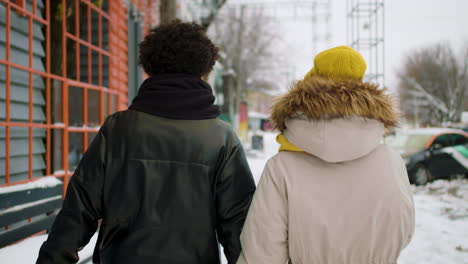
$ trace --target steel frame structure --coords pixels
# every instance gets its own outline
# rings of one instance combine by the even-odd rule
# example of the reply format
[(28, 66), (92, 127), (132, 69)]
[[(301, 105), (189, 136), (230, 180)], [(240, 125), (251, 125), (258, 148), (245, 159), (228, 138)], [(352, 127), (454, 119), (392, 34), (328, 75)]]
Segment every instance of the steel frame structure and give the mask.
[[(0, 0), (0, 4), (6, 8), (6, 34), (5, 38), (6, 48), (5, 60), (0, 60), (0, 66), (4, 66), (6, 70), (5, 93), (5, 121), (0, 123), (0, 127), (5, 127), (5, 183), (0, 183), (0, 187), (13, 185), (33, 181), (33, 128), (41, 128), (46, 130), (45, 144), (46, 148), (46, 164), (45, 175), (60, 178), (64, 181), (64, 194), (70, 177), (68, 156), (69, 138), (71, 132), (82, 133), (83, 151), (88, 147), (89, 134), (98, 132), (99, 128), (88, 127), (88, 91), (99, 91), (99, 120), (102, 125), (107, 115), (120, 109), (126, 98), (126, 90), (117, 87), (119, 82), (109, 80), (109, 87), (103, 87), (103, 59), (106, 55), (109, 60), (109, 78), (112, 74), (111, 69), (118, 67), (117, 61), (109, 58), (114, 51), (105, 49), (102, 44), (103, 40), (102, 22), (106, 19), (111, 28), (110, 20), (115, 20), (106, 11), (96, 6), (89, 0), (72, 0), (77, 14), (75, 18), (74, 33), (69, 32), (66, 25), (67, 19), (66, 8), (61, 9), (62, 26), (61, 24), (62, 36), (61, 44), (62, 52), (62, 65), (67, 65), (67, 49), (74, 48), (76, 53), (76, 72), (75, 77), (67, 76), (67, 66), (62, 67), (61, 75), (51, 73), (51, 17), (50, 10), (51, 0), (44, 0), (45, 6), (45, 20), (37, 15), (37, 0), (32, 0), (32, 11), (27, 10), (25, 6), (25, 0)], [(12, 148), (11, 141), (11, 127), (23, 127), (28, 128), (29, 137), (28, 180), (16, 182), (10, 182), (10, 156)], [(11, 69), (17, 69), (29, 73), (29, 122), (11, 122), (10, 98), (11, 90)], [(27, 18), (29, 23), (29, 62), (27, 66), (11, 62), (11, 27), (10, 22), (13, 11)], [(46, 118), (45, 123), (38, 123), (33, 121), (33, 75), (41, 76), (45, 80)], [(33, 23), (39, 23), (45, 30), (45, 71), (36, 70), (33, 66)], [(83, 127), (72, 127), (69, 122), (69, 100), (73, 100), (68, 93), (70, 87), (82, 89), (82, 104)], [(54, 173), (51, 168), (52, 134), (56, 130), (61, 131), (62, 137), (62, 161), (63, 173)], [(53, 123), (51, 113), (51, 80), (61, 81), (61, 112), (63, 120), (61, 124)], [(88, 80), (80, 80), (80, 47), (87, 48), (87, 62)], [(98, 38), (97, 45), (92, 43), (91, 36), (91, 15), (93, 11), (98, 17)], [(98, 84), (93, 84), (91, 79), (92, 67), (91, 51), (98, 53)], [(86, 6), (86, 24), (80, 24), (80, 4)], [(87, 35), (84, 39), (80, 37), (80, 30), (82, 26), (87, 27)], [(68, 0), (60, 0), (63, 8)], [(112, 4), (108, 9), (112, 11)], [(108, 39), (112, 44), (112, 37)], [(121, 26), (117, 21), (116, 26)], [(111, 43), (108, 49), (112, 49)], [(104, 106), (107, 99), (107, 107)]]
[(368, 63), (367, 73), (365, 77), (366, 81), (378, 83), (383, 86), (385, 85), (385, 11), (384, 0), (347, 0), (347, 40), (349, 45), (362, 53)]

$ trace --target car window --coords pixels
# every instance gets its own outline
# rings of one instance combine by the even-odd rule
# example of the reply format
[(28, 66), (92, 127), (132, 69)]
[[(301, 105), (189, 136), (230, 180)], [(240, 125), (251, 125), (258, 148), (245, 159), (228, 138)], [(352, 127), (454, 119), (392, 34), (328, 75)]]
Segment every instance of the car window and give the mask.
[(460, 134), (453, 134), (449, 135), (451, 136), (452, 145), (454, 146), (459, 145), (463, 145), (468, 143), (468, 137), (465, 136)]
[(409, 148), (417, 149), (419, 150), (423, 150), (424, 148), (424, 147), (432, 136), (430, 135), (409, 135), (407, 140), (406, 145)]
[(433, 135), (423, 134), (397, 134), (389, 143), (390, 146), (396, 148), (404, 150), (411, 152), (418, 152), (423, 150), (426, 144), (430, 139)]
[(451, 135), (447, 134), (445, 134), (437, 137), (434, 141), (431, 146), (440, 145), (442, 147), (447, 147), (451, 145)]

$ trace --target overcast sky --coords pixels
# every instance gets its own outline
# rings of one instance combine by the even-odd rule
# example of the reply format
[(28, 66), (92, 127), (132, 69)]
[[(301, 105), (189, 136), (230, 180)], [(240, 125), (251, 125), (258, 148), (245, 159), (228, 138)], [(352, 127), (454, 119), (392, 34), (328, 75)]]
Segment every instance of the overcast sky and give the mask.
[[(385, 27), (386, 32), (385, 36), (386, 68), (386, 83), (389, 88), (394, 89), (398, 82), (396, 74), (402, 64), (404, 56), (411, 53), (413, 50), (433, 44), (442, 41), (452, 45), (459, 51), (463, 45), (468, 46), (468, 0), (385, 0)], [(332, 0), (333, 31), (333, 41), (332, 45), (339, 45), (346, 42), (346, 5), (342, 5), (346, 0)]]
[[(402, 65), (404, 56), (416, 49), (443, 41), (453, 46), (459, 50), (464, 43), (468, 43), (468, 0), (385, 0), (385, 32), (386, 86), (393, 90), (398, 85), (397, 72)], [(312, 33), (311, 22), (305, 19), (294, 20), (291, 10), (283, 8), (279, 15), (281, 40), (286, 48), (282, 51), (288, 59), (288, 63), (285, 67), (295, 74), (296, 78), (301, 78), (313, 65), (314, 52), (312, 50)], [(330, 47), (348, 44), (346, 38), (347, 22), (346, 17), (347, 13), (346, 0), (330, 0), (332, 4), (331, 40)], [(297, 0), (230, 0), (228, 3), (245, 2), (250, 3), (257, 2), (286, 2), (291, 3)], [(303, 2), (312, 0), (298, 0)]]

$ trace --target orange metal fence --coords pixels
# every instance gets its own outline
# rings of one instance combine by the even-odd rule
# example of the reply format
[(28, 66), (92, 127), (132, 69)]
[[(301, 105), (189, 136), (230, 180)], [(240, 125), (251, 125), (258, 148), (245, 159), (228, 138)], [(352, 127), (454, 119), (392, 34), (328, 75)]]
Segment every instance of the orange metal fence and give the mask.
[[(0, 4), (6, 9), (5, 24), (5, 59), (0, 59), (0, 67), (5, 67), (5, 118), (0, 123), (0, 128), (5, 128), (5, 175), (4, 182), (0, 182), (0, 187), (22, 183), (34, 180), (37, 176), (33, 175), (34, 129), (45, 129), (45, 168), (42, 176), (52, 176), (63, 179), (66, 188), (72, 170), (69, 159), (71, 138), (80, 144), (79, 152), (83, 153), (108, 114), (127, 108), (127, 84), (128, 80), (127, 57), (127, 16), (124, 1), (58, 0), (44, 0), (43, 14), (38, 15), (37, 0), (32, 0), (32, 10), (26, 8), (27, 0), (0, 0)], [(11, 144), (11, 130), (15, 127), (28, 128), (28, 165), (28, 176), (26, 180), (15, 181), (11, 180), (11, 152), (16, 147)], [(11, 73), (13, 69), (28, 72), (29, 92), (28, 96), (29, 120), (22, 122), (12, 120), (11, 95)], [(13, 13), (28, 19), (29, 59), (27, 66), (11, 61), (11, 18)], [(45, 57), (44, 61), (45, 71), (39, 70), (33, 65), (33, 25), (39, 25), (45, 33)], [(33, 120), (34, 112), (34, 77), (41, 77), (45, 83), (45, 122), (40, 122)], [(57, 60), (52, 54), (57, 54), (56, 49), (52, 50), (52, 45), (56, 38), (52, 39), (54, 26), (60, 29), (58, 48), (61, 52), (60, 72), (52, 70), (52, 59)], [(144, 1), (132, 1), (140, 8), (149, 8), (144, 12), (151, 12), (156, 1), (146, 0)], [(149, 23), (156, 21), (153, 13), (145, 17), (144, 25), (147, 32)], [(61, 25), (52, 24), (59, 21)], [(52, 7), (56, 12), (51, 14)]]

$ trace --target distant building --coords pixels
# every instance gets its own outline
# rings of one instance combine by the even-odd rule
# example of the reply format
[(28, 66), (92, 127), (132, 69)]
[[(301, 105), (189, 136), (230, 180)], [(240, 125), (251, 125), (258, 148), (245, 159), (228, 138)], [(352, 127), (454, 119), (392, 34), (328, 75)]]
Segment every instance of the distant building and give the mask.
[(270, 94), (266, 92), (249, 92), (248, 97), (249, 124), (249, 128), (254, 131), (258, 131), (261, 130), (266, 131), (271, 129), (271, 125), (269, 119), (270, 114), (272, 105), (276, 97), (276, 96)]
[(255, 92), (249, 92), (248, 95), (248, 100), (249, 112), (255, 112), (268, 115), (270, 114), (271, 108), (272, 105), (276, 96), (270, 94), (266, 92), (257, 92), (253, 91)]

